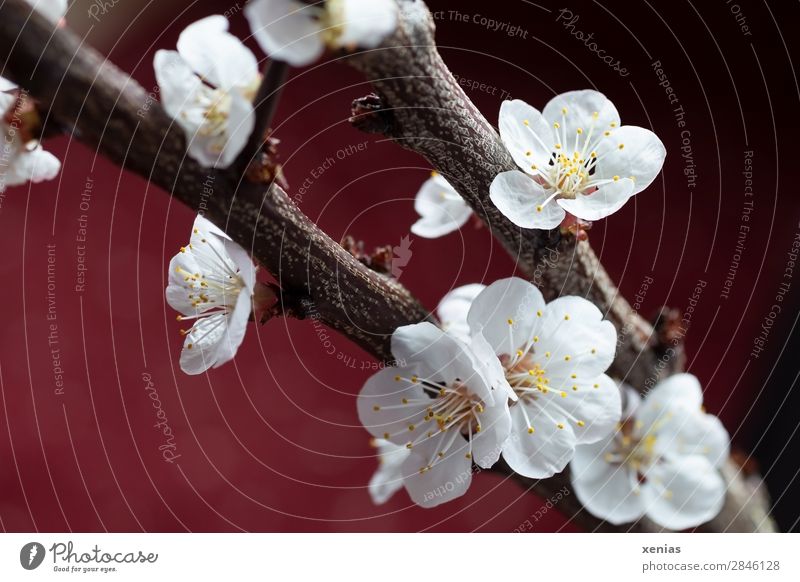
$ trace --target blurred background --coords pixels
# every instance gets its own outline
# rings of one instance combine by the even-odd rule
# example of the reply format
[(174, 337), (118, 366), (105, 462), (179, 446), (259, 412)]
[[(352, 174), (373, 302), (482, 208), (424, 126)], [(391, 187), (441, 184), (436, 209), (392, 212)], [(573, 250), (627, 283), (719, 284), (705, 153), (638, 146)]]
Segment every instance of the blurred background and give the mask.
[[(484, 471), (463, 498), (429, 511), (413, 506), (403, 491), (382, 507), (371, 504), (366, 485), (377, 464), (355, 410), (355, 397), (375, 362), (343, 337), (306, 321), (278, 320), (250, 329), (235, 361), (202, 377), (189, 377), (179, 372), (180, 326), (163, 298), (167, 263), (189, 234), (193, 213), (138, 176), (125, 173), (77, 141), (62, 136), (45, 143), (64, 163), (57, 181), (0, 193), (0, 277), (6, 282), (0, 350), (0, 527), (7, 531), (513, 531), (529, 519), (535, 531), (575, 531), (555, 510), (542, 511), (544, 502), (504, 477)], [(601, 90), (617, 105), (624, 123), (653, 128), (669, 149), (663, 176), (619, 212), (591, 228), (590, 241), (622, 291), (648, 319), (666, 304), (692, 317), (686, 338), (688, 368), (706, 387), (706, 408), (721, 417), (736, 445), (763, 474), (775, 504), (774, 514), (784, 531), (796, 527), (798, 516), (798, 319), (800, 268), (791, 269), (789, 251), (800, 230), (796, 137), (800, 96), (794, 64), (799, 42), (790, 27), (799, 17), (797, 4), (747, 0), (622, 2), (475, 2), (431, 0), (441, 54), (486, 117), (495, 124), (502, 99), (521, 98), (540, 109), (554, 94), (583, 87)], [(412, 198), (430, 170), (425, 161), (387, 141), (360, 133), (347, 124), (351, 100), (370, 92), (362, 78), (345, 65), (330, 63), (291, 73), (274, 122), (290, 193), (303, 211), (337, 241), (349, 233), (368, 246), (399, 245), (415, 219)], [(263, 59), (247, 28), (240, 2), (75, 2), (67, 14), (68, 25), (150, 91), (156, 86), (151, 64), (155, 49), (172, 48), (182, 27), (208, 14), (226, 14), (233, 30)], [(470, 225), (438, 241), (411, 236), (410, 257), (399, 278), (431, 309), (453, 286), (510, 276), (516, 266), (483, 229)], [(765, 338), (763, 352), (752, 353), (757, 338)], [(745, 197), (745, 179), (752, 179), (753, 197)], [(745, 201), (754, 202), (745, 220)]]

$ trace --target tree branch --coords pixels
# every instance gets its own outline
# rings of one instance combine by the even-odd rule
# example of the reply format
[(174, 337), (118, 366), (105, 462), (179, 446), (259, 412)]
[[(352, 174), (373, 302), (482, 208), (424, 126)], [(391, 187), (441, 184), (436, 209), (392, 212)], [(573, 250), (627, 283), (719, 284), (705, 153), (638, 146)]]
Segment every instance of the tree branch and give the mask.
[[(242, 181), (241, 170), (217, 171), (201, 167), (186, 155), (185, 136), (158, 104), (155, 97), (64, 28), (52, 34), (52, 26), (36, 14), (24, 0), (5, 0), (0, 6), (0, 53), (7, 55), (4, 70), (30, 92), (48, 113), (48, 120), (127, 169), (140, 174), (192, 208), (203, 211), (277, 277), (283, 292), (291, 294), (293, 305), (302, 304), (311, 315), (347, 336), (379, 359), (390, 360), (389, 337), (397, 327), (431, 318), (428, 312), (398, 282), (369, 270), (304, 216), (281, 188)], [(418, 58), (428, 59), (416, 68), (437, 67), (442, 77), (419, 84), (375, 80), (384, 97), (393, 97), (395, 138), (428, 156), (436, 168), (453, 178), (458, 187), (511, 252), (518, 254), (529, 272), (552, 250), (574, 259), (578, 267), (565, 271), (566, 259), (560, 259), (553, 273), (544, 268), (544, 286), (553, 297), (561, 280), (566, 294), (584, 290), (590, 299), (611, 309), (618, 323), (636, 319), (624, 313), (626, 304), (618, 296), (588, 247), (560, 239), (557, 233), (522, 231), (509, 225), (485, 198), (493, 174), (511, 163), (493, 130), (453, 81), (432, 45), (432, 24), (427, 12), (416, 11), (416, 29), (406, 19), (395, 41), (427, 27), (427, 44), (407, 54), (409, 63)], [(584, 527), (606, 531), (629, 531), (629, 526), (610, 526), (585, 512), (572, 494), (558, 508)], [(516, 479), (546, 499), (570, 484), (565, 472), (548, 480)], [(396, 108), (420, 97), (427, 108), (445, 98), (443, 90), (454, 93), (446, 102), (456, 110), (439, 107), (436, 115), (421, 109), (420, 116)], [(423, 143), (434, 138), (424, 123), (441, 130), (440, 146)], [(737, 496), (732, 515), (753, 514)], [(639, 320), (635, 336), (651, 329)], [(363, 64), (375, 59), (380, 52), (358, 58)], [(391, 61), (401, 69), (409, 65), (396, 57)], [(741, 520), (743, 532), (757, 530), (749, 524)], [(634, 529), (649, 530), (651, 526), (641, 521)], [(636, 354), (635, 347), (627, 347), (626, 354)]]
[(429, 312), (396, 281), (369, 270), (325, 234), (296, 207), (280, 187), (241, 181), (236, 173), (203, 168), (186, 155), (185, 133), (172, 121), (152, 95), (95, 51), (80, 44), (82, 40), (66, 28), (52, 32), (52, 26), (36, 13), (31, 16), (30, 7), (24, 0), (6, 0), (0, 7), (0, 54), (7, 55), (4, 69), (48, 111), (48, 123), (54, 123), (119, 164), (157, 184), (190, 207), (202, 211), (247, 250), (277, 278), (283, 291), (303, 300), (316, 319), (341, 332), (378, 358), (390, 360), (389, 338), (396, 327), (429, 319)]
[[(652, 326), (638, 315), (620, 294), (587, 242), (577, 242), (573, 236), (561, 236), (559, 230), (545, 231), (519, 228), (508, 220), (489, 199), (490, 184), (498, 173), (517, 168), (492, 126), (468, 98), (439, 55), (435, 44), (433, 20), (423, 1), (398, 0), (401, 17), (397, 31), (376, 50), (357, 53), (345, 62), (361, 72), (371, 81), (381, 103), (380, 117), (386, 121), (384, 134), (406, 148), (418, 153), (451, 182), (517, 263), (521, 271), (540, 287), (548, 300), (566, 294), (583, 296), (598, 306), (617, 327), (622, 340), (611, 373), (637, 386), (652, 383), (678, 369), (680, 363), (679, 344), (674, 358), (660, 359)], [(355, 116), (356, 126), (361, 128), (365, 123)]]

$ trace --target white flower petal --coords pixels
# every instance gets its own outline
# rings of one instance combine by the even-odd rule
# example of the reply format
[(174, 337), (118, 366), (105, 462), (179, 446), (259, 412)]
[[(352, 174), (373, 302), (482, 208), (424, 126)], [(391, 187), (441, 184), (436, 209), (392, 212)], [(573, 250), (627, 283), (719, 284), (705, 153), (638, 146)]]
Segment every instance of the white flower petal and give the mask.
[(180, 35), (177, 44), (177, 49), (182, 58), (189, 64), (193, 71), (212, 85), (228, 90), (237, 87), (245, 88), (253, 86), (258, 76), (258, 65), (253, 53), (234, 36), (228, 32), (228, 19), (221, 15), (212, 15), (190, 24)]
[[(394, 0), (337, 0), (342, 9), (342, 22), (337, 24), (341, 26), (341, 33), (336, 39), (337, 46), (346, 48), (353, 46), (364, 48), (374, 48), (381, 44), (384, 38), (395, 30), (397, 23), (397, 5)], [(333, 1), (327, 4), (334, 5)]]
[(646, 474), (646, 481), (641, 490), (648, 517), (664, 527), (675, 530), (681, 530), (701, 525), (718, 515), (724, 504), (726, 487), (723, 478), (705, 457), (699, 456), (673, 457), (669, 462), (660, 463), (652, 467)]
[(378, 450), (379, 466), (369, 483), (368, 489), (374, 504), (379, 505), (385, 503), (395, 493), (403, 487), (403, 475), (402, 468), (403, 464), (410, 454), (410, 450), (403, 446), (398, 446), (384, 439), (375, 439), (375, 445)]
[(635, 492), (636, 477), (626, 466), (607, 464), (601, 458), (606, 452), (601, 445), (578, 446), (571, 467), (571, 477), (573, 488), (578, 499), (590, 513), (615, 525), (630, 523), (640, 519), (645, 513), (643, 494)]
[(621, 393), (616, 383), (606, 375), (590, 378), (567, 379), (562, 383), (552, 382), (548, 394), (539, 397), (542, 405), (555, 420), (572, 425), (578, 445), (596, 442), (615, 432), (616, 427), (621, 418)]
[[(501, 139), (517, 165), (528, 174), (535, 174), (549, 164), (554, 150), (555, 140), (551, 127), (539, 111), (521, 100), (504, 100), (501, 106), (499, 117), (499, 131)], [(531, 168), (534, 164), (538, 169)]]
[[(53, 179), (58, 175), (61, 165), (57, 157), (46, 151), (40, 145), (31, 150), (24, 150), (18, 153), (6, 170), (5, 175), (0, 176), (0, 192), (7, 186), (23, 185), (28, 182), (37, 183)], [(1, 169), (4, 164), (0, 164)]]
[(609, 137), (602, 139), (596, 148), (598, 159), (594, 179), (609, 179), (616, 175), (622, 178), (632, 178), (634, 182), (633, 194), (640, 192), (649, 186), (661, 170), (666, 156), (666, 149), (662, 142), (652, 131), (636, 126), (624, 126), (612, 131)]
[(527, 344), (539, 329), (541, 318), (538, 314), (544, 311), (545, 303), (541, 293), (533, 284), (516, 277), (498, 280), (481, 292), (474, 300), (467, 316), (467, 322), (473, 336), (481, 334), (492, 347), (497, 355), (513, 355)]
[(252, 295), (248, 293), (243, 289), (238, 298), (235, 306), (233, 312), (229, 314), (225, 333), (221, 339), (217, 354), (217, 359), (214, 366), (216, 368), (233, 359), (242, 343), (247, 330), (248, 321), (252, 312)]
[(490, 187), (490, 198), (503, 215), (516, 225), (528, 229), (533, 228), (547, 230), (557, 227), (565, 217), (565, 211), (557, 204), (552, 201), (545, 203), (551, 195), (544, 188), (525, 173), (518, 171), (509, 171), (498, 174), (494, 179)]
[(653, 404), (658, 403), (663, 406), (667, 405), (672, 402), (679, 402), (688, 407), (698, 410), (702, 407), (703, 399), (703, 391), (700, 383), (696, 376), (686, 373), (679, 373), (671, 376), (657, 383), (655, 387), (648, 393), (645, 399), (645, 403), (649, 409)]
[[(0, 92), (4, 92), (12, 90), (18, 88), (18, 85), (8, 79), (4, 77), (0, 76)], [(0, 111), (5, 112), (10, 104), (14, 102), (14, 96), (6, 94), (2, 96), (3, 100), (0, 102)]]
[(466, 443), (460, 438), (460, 446), (454, 445), (443, 459), (439, 459), (427, 470), (421, 472), (422, 468), (429, 467), (430, 459), (415, 451), (407, 458), (402, 467), (402, 472), (405, 476), (404, 484), (412, 500), (419, 506), (429, 508), (457, 498), (465, 494), (469, 487), (472, 478), (471, 461), (466, 458)]
[(198, 319), (191, 331), (186, 337), (180, 359), (181, 368), (186, 374), (193, 375), (201, 374), (216, 364), (218, 360), (218, 351), (222, 340), (225, 336), (227, 325), (227, 317), (220, 313)]
[(231, 100), (229, 115), (227, 122), (227, 141), (215, 167), (227, 168), (233, 162), (245, 147), (255, 126), (255, 115), (252, 103), (234, 91), (230, 94)]
[(480, 284), (469, 284), (454, 289), (444, 296), (437, 307), (437, 315), (441, 323), (442, 329), (466, 343), (469, 339), (470, 333), (467, 317), (473, 301), (487, 286)]
[(415, 203), (415, 209), (421, 217), (411, 228), (412, 233), (427, 238), (436, 238), (450, 233), (464, 225), (472, 214), (472, 210), (449, 183), (442, 176), (437, 175), (428, 179), (422, 186), (416, 196)]
[[(404, 398), (410, 401), (422, 400), (428, 398), (420, 384), (406, 381), (417, 372), (415, 367), (390, 367), (379, 371), (367, 380), (357, 398), (357, 408), (360, 422), (373, 436), (392, 441), (395, 445), (404, 446), (409, 442), (409, 436), (404, 430), (412, 420), (416, 421), (420, 410), (424, 410), (426, 406), (399, 406)], [(397, 376), (403, 377), (401, 381), (396, 380)]]
[[(612, 102), (606, 98), (603, 94), (593, 90), (580, 90), (568, 92), (557, 96), (548, 102), (543, 111), (543, 115), (551, 129), (556, 122), (560, 125), (558, 131), (561, 136), (567, 140), (564, 146), (570, 148), (578, 129), (582, 129), (582, 140), (587, 138), (591, 127), (594, 123), (594, 138), (601, 136), (602, 132), (612, 127), (618, 127), (620, 123), (620, 117)], [(596, 112), (598, 117), (593, 117)]]
[(394, 331), (392, 338), (392, 354), (401, 365), (415, 363), (419, 364), (420, 374), (433, 381), (442, 381), (450, 383), (457, 379), (468, 385), (475, 395), (480, 397), (486, 402), (492, 399), (488, 386), (476, 367), (472, 356), (464, 344), (428, 321), (417, 324), (403, 326)]
[(315, 8), (295, 0), (253, 0), (245, 6), (244, 11), (254, 36), (264, 52), (271, 58), (287, 62), (293, 66), (302, 66), (310, 64), (321, 57), (325, 48), (320, 32), (320, 26), (313, 16)]
[(616, 349), (616, 331), (612, 323), (602, 319), (602, 313), (590, 302), (577, 296), (567, 296), (556, 299), (547, 305), (535, 356), (536, 361), (547, 370), (547, 376), (557, 382), (576, 373), (582, 379), (590, 378), (604, 373), (613, 361)]
[(634, 182), (628, 178), (624, 178), (600, 186), (597, 190), (587, 194), (578, 193), (574, 199), (560, 199), (556, 202), (566, 211), (575, 216), (584, 220), (591, 221), (602, 219), (619, 210), (630, 198), (634, 192)]
[(504, 444), (511, 433), (512, 422), (506, 398), (498, 394), (496, 405), (486, 407), (480, 417), (480, 431), (472, 435), (472, 459), (479, 466), (487, 469), (493, 466), (499, 458)]
[(50, 21), (51, 23), (56, 24), (63, 18), (67, 10), (68, 0), (26, 0), (34, 9)]
[[(573, 457), (576, 444), (576, 438), (571, 427), (565, 424), (563, 429), (558, 428), (557, 424), (545, 413), (536, 406), (528, 405), (521, 400), (510, 407), (513, 427), (511, 435), (504, 445), (502, 454), (504, 459), (517, 474), (532, 478), (546, 478), (562, 471)], [(533, 433), (529, 432), (529, 428), (523, 412), (523, 406), (527, 413)]]

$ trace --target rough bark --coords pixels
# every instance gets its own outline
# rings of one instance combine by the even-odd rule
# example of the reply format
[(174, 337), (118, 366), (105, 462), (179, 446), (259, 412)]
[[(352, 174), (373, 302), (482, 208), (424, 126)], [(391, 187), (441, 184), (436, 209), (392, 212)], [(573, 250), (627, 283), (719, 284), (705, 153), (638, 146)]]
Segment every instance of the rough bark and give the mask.
[[(390, 360), (389, 337), (396, 327), (430, 318), (430, 314), (396, 281), (367, 269), (300, 212), (281, 188), (243, 180), (241, 164), (225, 172), (201, 167), (187, 156), (185, 138), (152, 95), (65, 29), (56, 31), (23, 0), (5, 0), (0, 6), (0, 54), (5, 56), (4, 74), (12, 77), (36, 99), (47, 116), (48, 134), (54, 124), (127, 169), (143, 176), (192, 208), (204, 210), (209, 218), (227, 231), (278, 279), (288, 304), (338, 330), (378, 358)], [(582, 294), (606, 310), (619, 327), (632, 329), (615, 366), (618, 375), (645, 379), (654, 370), (652, 358), (658, 356), (657, 346), (647, 345), (653, 329), (638, 317), (620, 297), (588, 245), (561, 238), (557, 232), (522, 231), (507, 222), (487, 200), (488, 185), (496, 172), (512, 166), (494, 131), (458, 87), (433, 47), (431, 18), (421, 1), (401, 1), (404, 16), (400, 30), (391, 43), (418, 45), (386, 60), (391, 51), (370, 53), (351, 60), (371, 77), (386, 103), (393, 104), (389, 136), (426, 156), (436, 168), (448, 176), (519, 262), (521, 269), (534, 279), (540, 273), (542, 287), (550, 297), (563, 293)], [(751, 494), (738, 475), (730, 471), (729, 506), (706, 528), (712, 531), (757, 531), (771, 528), (766, 499)], [(644, 521), (634, 525), (612, 526), (586, 513), (572, 493), (558, 508), (586, 529), (609, 531), (653, 531), (653, 525)], [(542, 497), (548, 499), (570, 483), (566, 473), (544, 480), (516, 479)], [(555, 266), (546, 263), (552, 250), (559, 254)]]
[(680, 358), (673, 358), (659, 365), (658, 345), (651, 325), (640, 317), (620, 294), (588, 243), (576, 241), (574, 236), (562, 236), (558, 229), (547, 231), (519, 228), (502, 215), (489, 199), (489, 186), (499, 172), (517, 168), (492, 126), (468, 98), (441, 58), (435, 44), (433, 19), (424, 3), (414, 0), (397, 0), (401, 10), (400, 26), (377, 50), (363, 52), (345, 60), (370, 80), (382, 104), (381, 116), (387, 129), (383, 133), (404, 147), (418, 153), (451, 182), (516, 262), (521, 272), (540, 287), (548, 300), (564, 294), (582, 295), (597, 305), (622, 333), (617, 358), (610, 372), (636, 386), (664, 377), (676, 369)]

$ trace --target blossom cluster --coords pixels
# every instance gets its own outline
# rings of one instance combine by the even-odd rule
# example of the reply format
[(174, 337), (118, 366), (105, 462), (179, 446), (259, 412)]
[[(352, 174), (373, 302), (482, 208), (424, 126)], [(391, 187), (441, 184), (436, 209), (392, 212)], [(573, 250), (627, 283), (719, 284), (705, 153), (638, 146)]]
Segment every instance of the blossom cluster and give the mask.
[(587, 510), (617, 525), (646, 516), (665, 527), (677, 530), (696, 526), (715, 516), (721, 508), (726, 487), (717, 469), (728, 456), (728, 436), (718, 419), (702, 410), (702, 391), (696, 377), (681, 373), (659, 383), (643, 401), (628, 387), (624, 414), (620, 386), (606, 374), (615, 354), (616, 330), (590, 301), (569, 295), (547, 303), (535, 286), (519, 278), (508, 278), (489, 285), (470, 285), (453, 290), (441, 301), (438, 312), (443, 328), (424, 323), (399, 328), (392, 337), (392, 354), (405, 365), (382, 370), (367, 380), (358, 398), (359, 418), (374, 439), (381, 465), (369, 485), (374, 503), (383, 503), (403, 487), (418, 506), (432, 507), (465, 494), (470, 484), (473, 465), (488, 469), (501, 457), (515, 473), (538, 480), (561, 472), (570, 464), (573, 489)]

